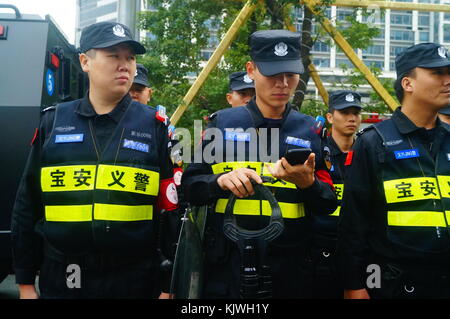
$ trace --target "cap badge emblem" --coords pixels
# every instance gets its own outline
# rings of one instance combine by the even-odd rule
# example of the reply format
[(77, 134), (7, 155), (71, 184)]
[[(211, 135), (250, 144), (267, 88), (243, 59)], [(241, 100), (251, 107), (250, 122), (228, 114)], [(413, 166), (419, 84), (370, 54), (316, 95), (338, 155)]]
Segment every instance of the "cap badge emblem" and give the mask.
[(126, 35), (125, 36), (125, 31), (123, 27), (122, 26), (118, 24), (119, 25), (117, 25), (113, 27), (113, 31), (114, 35), (115, 35), (119, 37), (125, 37)]
[(254, 81), (250, 78), (249, 78), (248, 74), (245, 74), (243, 78), (243, 81), (246, 83), (251, 83)]
[(274, 54), (280, 57), (286, 56), (288, 53), (288, 46), (283, 42), (279, 42), (275, 47)]
[(447, 58), (447, 52), (446, 48), (442, 47), (439, 47), (438, 50), (439, 57), (440, 56), (443, 58)]
[(354, 102), (355, 100), (354, 96), (351, 94), (347, 94), (345, 98), (346, 101), (349, 102)]

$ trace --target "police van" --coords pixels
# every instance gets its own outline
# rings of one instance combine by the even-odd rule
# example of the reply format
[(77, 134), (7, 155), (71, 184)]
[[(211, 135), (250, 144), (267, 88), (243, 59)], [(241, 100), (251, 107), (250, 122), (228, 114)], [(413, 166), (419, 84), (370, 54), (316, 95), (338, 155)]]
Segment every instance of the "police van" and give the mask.
[(87, 79), (79, 64), (78, 55), (75, 47), (67, 41), (66, 37), (48, 14), (44, 19), (37, 15), (22, 15), (15, 6), (0, 4), (0, 61), (1, 65), (0, 78), (0, 165), (1, 169), (0, 198), (0, 283), (11, 271), (11, 233), (10, 228), (12, 211), (16, 193), (30, 149), (30, 143), (38, 126), (41, 110), (62, 101), (69, 101), (83, 97), (87, 89)]

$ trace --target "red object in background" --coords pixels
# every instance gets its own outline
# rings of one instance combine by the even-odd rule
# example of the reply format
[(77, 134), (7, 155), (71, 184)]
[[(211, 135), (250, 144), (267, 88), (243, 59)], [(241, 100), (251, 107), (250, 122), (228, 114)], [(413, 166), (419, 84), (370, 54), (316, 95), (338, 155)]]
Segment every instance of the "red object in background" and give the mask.
[(59, 68), (60, 64), (60, 60), (59, 59), (56, 55), (52, 53), (51, 56), (51, 62), (52, 66), (56, 69)]
[(366, 119), (362, 121), (365, 123), (377, 123), (382, 121), (379, 117), (379, 115), (377, 114), (373, 115), (371, 115)]
[(0, 37), (4, 36), (5, 34), (5, 27), (2, 25), (0, 25)]

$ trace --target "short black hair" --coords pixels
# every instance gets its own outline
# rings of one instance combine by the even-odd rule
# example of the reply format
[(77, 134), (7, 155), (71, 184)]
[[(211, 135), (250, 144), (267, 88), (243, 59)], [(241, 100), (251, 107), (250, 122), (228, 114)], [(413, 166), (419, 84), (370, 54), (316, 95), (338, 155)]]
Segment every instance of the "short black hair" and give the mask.
[(402, 79), (405, 77), (413, 77), (413, 79), (416, 75), (415, 68), (410, 70), (398, 78), (397, 79), (394, 84), (395, 93), (397, 98), (400, 103), (402, 103), (404, 98), (404, 90), (401, 84)]

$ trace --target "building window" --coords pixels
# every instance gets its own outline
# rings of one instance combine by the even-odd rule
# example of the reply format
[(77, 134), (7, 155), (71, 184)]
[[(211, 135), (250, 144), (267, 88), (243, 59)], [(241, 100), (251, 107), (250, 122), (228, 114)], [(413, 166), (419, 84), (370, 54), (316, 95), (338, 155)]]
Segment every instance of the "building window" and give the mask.
[(348, 67), (349, 68), (353, 68), (353, 64), (347, 59), (336, 59), (336, 65), (337, 67), (342, 68), (344, 66)]
[(383, 69), (384, 65), (384, 61), (372, 60), (364, 60), (364, 64), (369, 67), (373, 66), (379, 68), (379, 69)]
[(98, 18), (98, 17), (117, 12), (117, 3), (112, 3), (104, 6), (96, 7), (93, 9), (87, 9), (81, 8), (80, 11), (80, 21), (81, 21)]
[(384, 55), (384, 46), (382, 45), (375, 45), (368, 47), (369, 48), (363, 50), (363, 54), (372, 55)]
[(408, 47), (405, 46), (391, 46), (390, 51), (390, 55), (395, 57), (396, 56), (400, 54), (402, 52)]
[(446, 43), (450, 43), (450, 24), (444, 24), (443, 27), (443, 33), (444, 37), (443, 41)]
[(316, 42), (313, 47), (312, 50), (312, 51), (319, 52), (329, 52), (330, 50), (330, 46), (328, 44), (321, 42)]
[(428, 14), (419, 14), (418, 21), (419, 26), (429, 26), (430, 24), (430, 15)]
[(322, 58), (315, 58), (317, 59), (313, 59), (313, 64), (317, 67), (321, 67), (326, 68), (330, 67), (330, 59)]
[(391, 33), (391, 40), (408, 41), (414, 41), (414, 35), (412, 31), (406, 30), (392, 30)]
[(412, 14), (400, 14), (394, 13), (396, 14), (391, 14), (390, 20), (391, 24), (398, 25), (404, 25), (411, 26), (412, 24)]
[(430, 40), (430, 36), (429, 32), (420, 32), (419, 34), (419, 38), (420, 42), (429, 42)]

